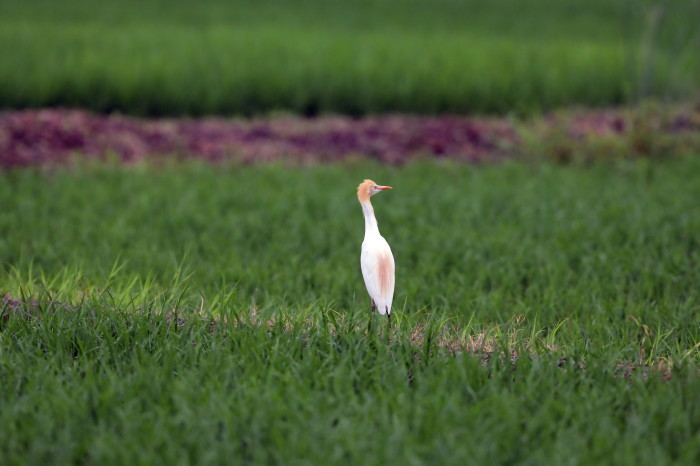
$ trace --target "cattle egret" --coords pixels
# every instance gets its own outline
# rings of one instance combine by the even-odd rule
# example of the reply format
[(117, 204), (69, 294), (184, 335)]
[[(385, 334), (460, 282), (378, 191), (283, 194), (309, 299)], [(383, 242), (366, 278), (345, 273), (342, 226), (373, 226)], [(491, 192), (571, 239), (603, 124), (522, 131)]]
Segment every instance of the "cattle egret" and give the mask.
[(361, 259), (361, 268), (365, 284), (371, 299), (371, 308), (373, 313), (376, 308), (380, 315), (387, 315), (390, 324), (391, 309), (395, 282), (395, 264), (391, 249), (389, 245), (379, 232), (378, 225), (370, 199), (372, 195), (384, 190), (393, 189), (389, 186), (378, 186), (374, 181), (366, 179), (358, 187), (358, 198), (362, 208), (365, 221), (365, 236), (362, 244)]

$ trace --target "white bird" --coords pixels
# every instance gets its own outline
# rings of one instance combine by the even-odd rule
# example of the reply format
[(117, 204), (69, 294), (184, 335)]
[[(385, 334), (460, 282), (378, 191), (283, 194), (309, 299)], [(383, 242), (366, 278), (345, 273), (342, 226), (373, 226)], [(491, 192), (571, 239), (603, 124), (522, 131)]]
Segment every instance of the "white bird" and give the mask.
[(387, 315), (390, 323), (391, 310), (395, 283), (395, 265), (393, 255), (389, 245), (379, 232), (378, 225), (370, 199), (372, 195), (384, 190), (393, 189), (389, 186), (379, 186), (372, 180), (366, 179), (358, 187), (358, 198), (361, 205), (365, 221), (365, 236), (362, 244), (361, 261), (361, 268), (365, 284), (371, 299), (372, 313), (376, 308), (380, 315)]

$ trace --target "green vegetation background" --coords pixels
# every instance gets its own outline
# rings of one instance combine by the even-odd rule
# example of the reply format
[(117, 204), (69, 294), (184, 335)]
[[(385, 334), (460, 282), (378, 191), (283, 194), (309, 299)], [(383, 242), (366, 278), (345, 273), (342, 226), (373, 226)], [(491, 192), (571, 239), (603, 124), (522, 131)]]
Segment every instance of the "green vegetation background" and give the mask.
[(67, 106), (144, 115), (257, 114), (281, 110), (305, 114), (331, 112), (353, 114), (388, 112), (529, 113), (572, 104), (599, 106), (633, 102), (642, 97), (680, 98), (697, 93), (700, 77), (698, 20), (700, 4), (697, 0), (652, 1), (610, 0), (441, 0), (428, 2), (415, 0), (356, 1), (326, 0), (232, 2), (220, 0), (170, 2), (148, 1), (95, 2), (87, 0), (35, 1), (0, 0), (0, 108)]
[[(40, 172), (29, 170), (0, 173), (0, 293), (37, 300), (24, 311), (34, 317), (0, 318), (0, 463), (19, 464), (53, 461), (110, 464), (166, 462), (170, 463), (401, 464), (418, 463), (695, 464), (700, 456), (700, 378), (698, 374), (699, 188), (700, 165), (696, 156), (659, 162), (599, 163), (587, 168), (521, 162), (495, 166), (423, 163), (396, 168), (363, 163), (302, 168), (183, 165), (118, 169), (106, 167)], [(367, 173), (396, 189), (373, 198), (381, 230), (392, 246), (398, 267), (393, 331), (388, 333), (385, 319), (373, 318), (380, 336), (366, 336), (370, 311), (358, 264), (364, 224), (353, 188)], [(451, 353), (452, 341), (467, 343), (479, 338), (488, 346), (480, 353)], [(201, 314), (227, 318), (228, 325), (213, 330)], [(164, 316), (174, 312), (187, 321), (181, 326)], [(253, 312), (258, 323), (243, 324)]]

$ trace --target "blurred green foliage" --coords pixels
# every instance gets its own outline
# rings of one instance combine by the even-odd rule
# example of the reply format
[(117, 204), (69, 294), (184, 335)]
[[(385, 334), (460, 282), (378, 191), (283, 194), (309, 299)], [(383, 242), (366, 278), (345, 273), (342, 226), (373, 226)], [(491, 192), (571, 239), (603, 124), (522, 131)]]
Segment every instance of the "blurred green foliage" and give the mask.
[(0, 0), (0, 108), (19, 108), (58, 105), (145, 115), (255, 114), (282, 111), (310, 114), (333, 112), (360, 114), (398, 111), (424, 113), (531, 113), (571, 104), (598, 106), (625, 103), (646, 97), (683, 98), (699, 90), (700, 62), (697, 57), (699, 1), (695, 0), (653, 1), (564, 0), (441, 0), (429, 3), (415, 0), (353, 1), (235, 1), (213, 0), (176, 2), (127, 0), (121, 2)]

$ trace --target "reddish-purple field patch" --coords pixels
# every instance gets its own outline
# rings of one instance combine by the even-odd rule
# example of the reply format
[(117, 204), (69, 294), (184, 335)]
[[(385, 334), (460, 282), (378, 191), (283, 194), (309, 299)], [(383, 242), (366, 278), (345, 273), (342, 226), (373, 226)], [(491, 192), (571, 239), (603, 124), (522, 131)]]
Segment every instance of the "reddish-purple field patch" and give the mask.
[(663, 135), (680, 133), (697, 135), (700, 131), (700, 107), (646, 114), (621, 110), (584, 111), (558, 114), (527, 122), (515, 123), (507, 119), (442, 116), (433, 117), (400, 115), (377, 116), (360, 119), (338, 116), (328, 116), (310, 119), (295, 117), (245, 120), (216, 118), (147, 120), (118, 115), (101, 115), (79, 110), (51, 109), (0, 112), (0, 168), (64, 163), (77, 156), (88, 159), (100, 159), (111, 156), (125, 162), (136, 162), (154, 157), (195, 158), (213, 162), (232, 160), (249, 162), (285, 160), (304, 163), (340, 161), (352, 157), (369, 157), (385, 163), (401, 163), (416, 157), (445, 157), (472, 162), (495, 161), (525, 153), (522, 131), (543, 142), (545, 152), (552, 139), (556, 150), (594, 138), (626, 138), (639, 132), (639, 127)]
[(387, 116), (363, 119), (354, 119), (338, 116), (309, 119), (290, 117), (265, 120), (246, 120), (207, 118), (199, 120), (183, 119), (145, 120), (115, 115), (100, 115), (78, 110), (58, 110), (52, 109), (0, 113), (0, 165), (5, 167), (34, 165), (68, 160), (76, 154), (89, 158), (100, 158), (111, 154), (126, 162), (138, 161), (154, 156), (193, 157), (209, 161), (238, 160), (246, 162), (282, 160), (292, 160), (304, 162), (337, 161), (352, 156), (368, 156), (384, 162), (397, 163), (415, 155), (448, 156), (474, 161), (506, 156), (508, 146), (512, 146), (517, 140), (515, 131), (507, 122), (495, 120), (478, 120), (449, 116), (441, 117)]

